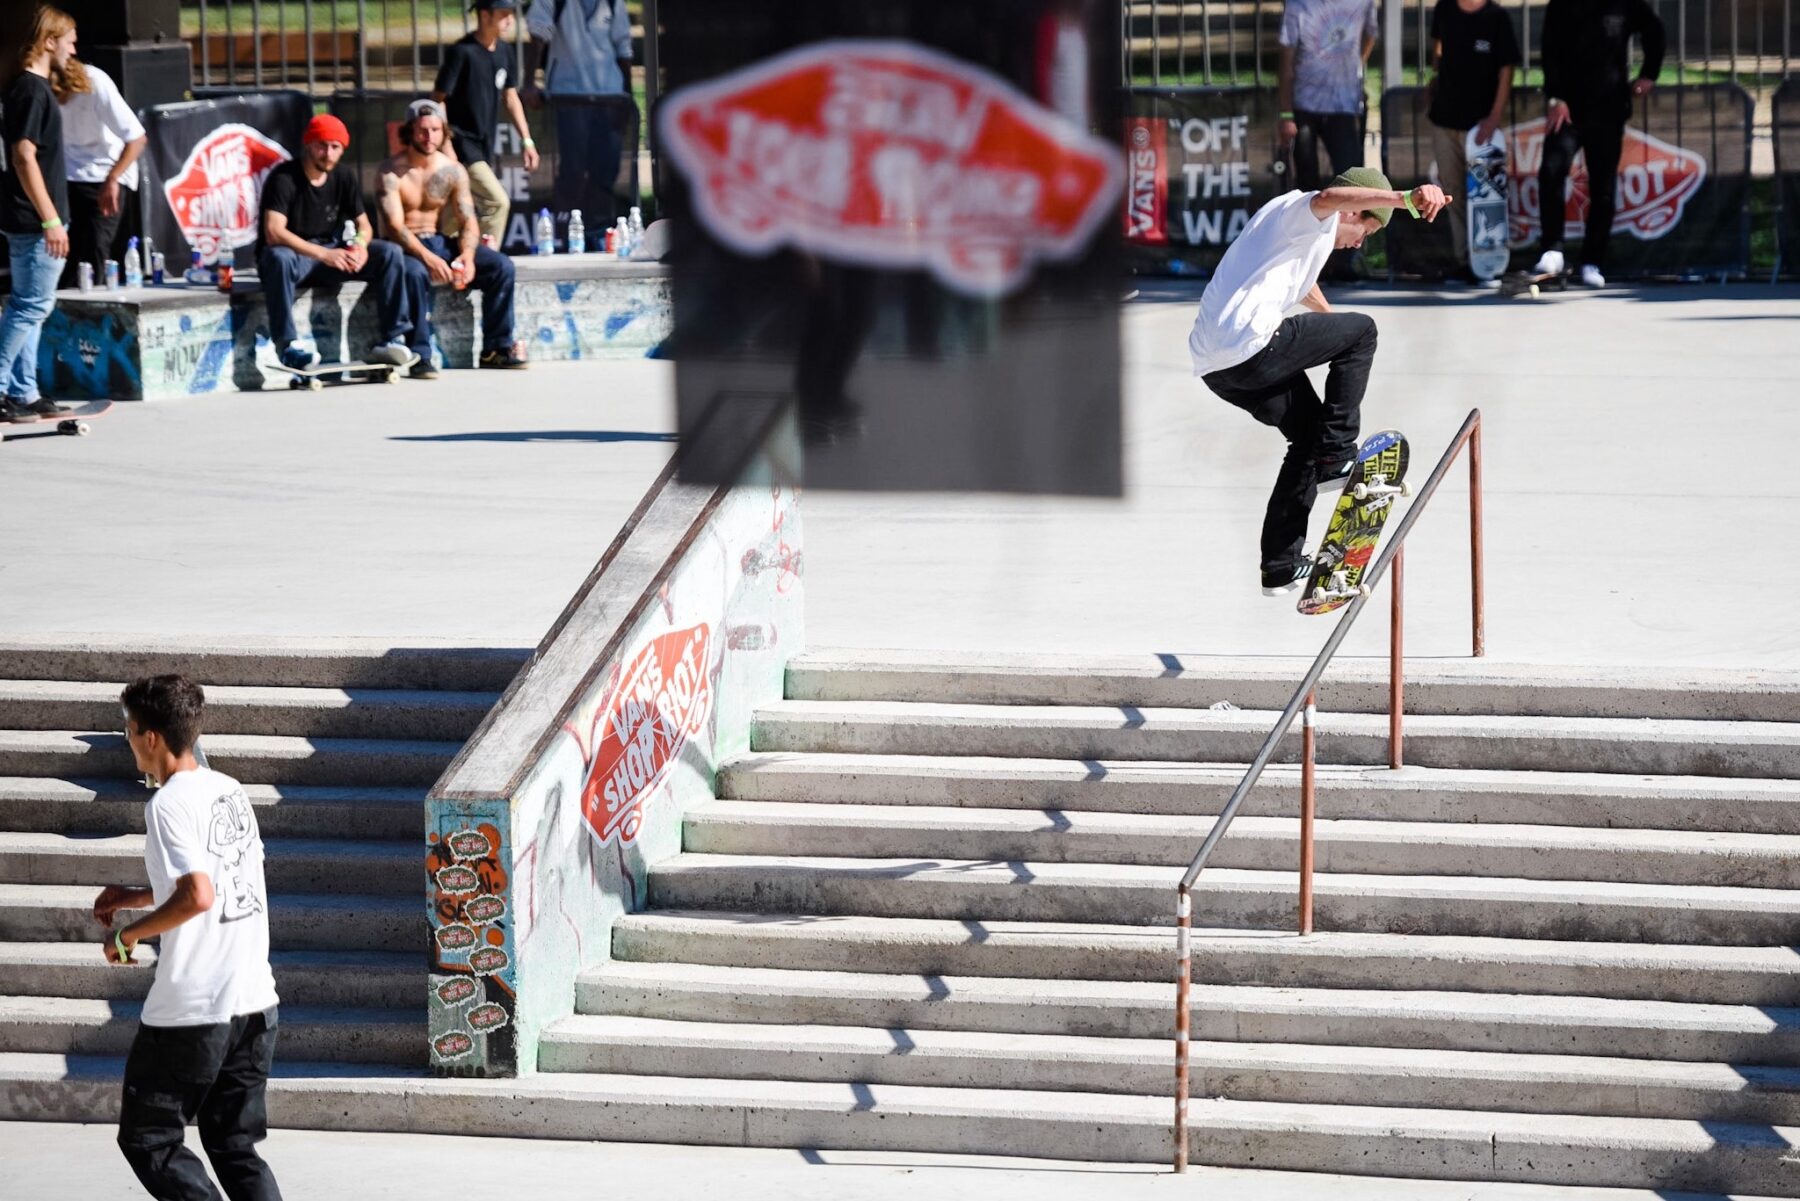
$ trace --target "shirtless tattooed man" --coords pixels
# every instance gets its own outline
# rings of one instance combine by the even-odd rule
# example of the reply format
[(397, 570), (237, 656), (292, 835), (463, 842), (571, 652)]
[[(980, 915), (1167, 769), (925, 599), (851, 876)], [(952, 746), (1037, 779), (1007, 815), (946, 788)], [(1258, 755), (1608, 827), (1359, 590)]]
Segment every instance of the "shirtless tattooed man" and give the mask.
[[(484, 368), (519, 369), (528, 364), (514, 343), (514, 266), (509, 258), (481, 244), (467, 169), (442, 151), (447, 126), (442, 106), (427, 98), (411, 103), (400, 133), (404, 149), (381, 167), (379, 193), (384, 236), (406, 251), (404, 284), (414, 318), (412, 349), (420, 356), (410, 375), (420, 379), (437, 375), (430, 344), (433, 285), (450, 285), (461, 291), (472, 283), (481, 293), (483, 348), (478, 364)], [(458, 240), (453, 246), (444, 229)]]

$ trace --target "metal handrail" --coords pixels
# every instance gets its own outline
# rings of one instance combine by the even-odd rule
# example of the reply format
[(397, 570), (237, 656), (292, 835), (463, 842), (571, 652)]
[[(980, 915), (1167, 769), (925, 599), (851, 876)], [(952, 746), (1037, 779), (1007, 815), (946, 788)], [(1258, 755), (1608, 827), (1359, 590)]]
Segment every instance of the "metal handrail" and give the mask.
[(1174, 1169), (1184, 1173), (1188, 1158), (1187, 1126), (1191, 960), (1192, 887), (1295, 719), (1304, 710), (1302, 760), (1300, 933), (1311, 933), (1314, 705), (1317, 685), (1391, 561), (1395, 565), (1390, 681), (1390, 766), (1399, 768), (1402, 731), (1402, 604), (1400, 591), (1403, 543), (1464, 445), (1470, 448), (1471, 578), (1472, 590), (1472, 655), (1480, 658), (1485, 652), (1482, 536), (1480, 410), (1473, 409), (1364, 576), (1363, 587), (1347, 608), (1228, 800), (1178, 885), (1177, 912), (1176, 1094), (1174, 1140)]

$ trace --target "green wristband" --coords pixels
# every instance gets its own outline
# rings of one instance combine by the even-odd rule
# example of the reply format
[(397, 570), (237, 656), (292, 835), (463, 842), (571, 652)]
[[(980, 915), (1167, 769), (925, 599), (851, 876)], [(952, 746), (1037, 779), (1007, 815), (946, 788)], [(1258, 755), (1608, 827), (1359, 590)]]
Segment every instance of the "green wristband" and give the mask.
[(123, 943), (122, 929), (114, 932), (114, 946), (122, 963), (133, 963), (132, 950)]
[(1409, 214), (1415, 219), (1420, 218), (1420, 213), (1416, 207), (1410, 192), (1403, 192), (1402, 197), (1404, 206)]
[(1279, 114), (1280, 119), (1285, 120), (1291, 120), (1295, 119), (1295, 113), (1292, 111), (1284, 111)]
[(63, 222), (60, 217), (55, 217), (41, 223), (41, 229), (46, 232), (63, 227)]

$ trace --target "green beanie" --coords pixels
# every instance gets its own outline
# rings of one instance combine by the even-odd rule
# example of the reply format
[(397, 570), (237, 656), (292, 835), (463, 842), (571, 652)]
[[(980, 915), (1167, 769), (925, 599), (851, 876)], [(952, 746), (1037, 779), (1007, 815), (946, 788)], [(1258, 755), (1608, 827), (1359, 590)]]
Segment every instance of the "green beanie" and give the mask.
[[(1332, 182), (1332, 186), (1358, 187), (1391, 191), (1392, 185), (1386, 176), (1377, 169), (1366, 167), (1354, 167), (1339, 174)], [(1393, 213), (1392, 206), (1365, 210), (1384, 228), (1388, 225)]]

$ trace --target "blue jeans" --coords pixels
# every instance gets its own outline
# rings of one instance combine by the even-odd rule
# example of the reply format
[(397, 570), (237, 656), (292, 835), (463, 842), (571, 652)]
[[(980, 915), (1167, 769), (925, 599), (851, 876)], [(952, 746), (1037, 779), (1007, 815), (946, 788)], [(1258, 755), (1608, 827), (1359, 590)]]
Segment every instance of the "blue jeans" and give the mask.
[(41, 399), (37, 381), (37, 364), (43, 323), (55, 307), (55, 292), (65, 261), (50, 256), (45, 234), (8, 235), (13, 290), (0, 321), (0, 395), (29, 404)]
[[(514, 312), (515, 268), (510, 258), (482, 245), (475, 252), (472, 286), (481, 293), (483, 352), (507, 349), (514, 341)], [(404, 260), (405, 285), (409, 310), (413, 316), (412, 350), (423, 359), (429, 360), (433, 293), (429, 272), (421, 259), (408, 254)], [(426, 248), (449, 263), (454, 261), (457, 251), (443, 235), (435, 234), (419, 238)]]
[(292, 311), (296, 289), (302, 284), (335, 285), (354, 279), (373, 285), (381, 326), (380, 343), (405, 343), (413, 325), (403, 285), (403, 253), (395, 244), (376, 240), (369, 245), (369, 256), (362, 270), (351, 276), (285, 247), (262, 247), (258, 257), (258, 270), (268, 315), (271, 339), (278, 350), (298, 339)]

